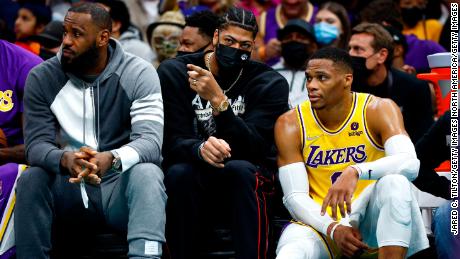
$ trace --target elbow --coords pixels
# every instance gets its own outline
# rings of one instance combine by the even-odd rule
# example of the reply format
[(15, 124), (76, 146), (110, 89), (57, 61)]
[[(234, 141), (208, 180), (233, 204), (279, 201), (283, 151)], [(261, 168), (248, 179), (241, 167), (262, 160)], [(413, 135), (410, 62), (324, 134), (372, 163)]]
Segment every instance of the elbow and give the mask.
[(412, 157), (408, 159), (407, 159), (402, 163), (401, 164), (398, 171), (403, 175), (410, 181), (411, 181), (415, 180), (418, 176), (419, 171), (420, 167), (420, 160), (415, 157), (416, 158)]

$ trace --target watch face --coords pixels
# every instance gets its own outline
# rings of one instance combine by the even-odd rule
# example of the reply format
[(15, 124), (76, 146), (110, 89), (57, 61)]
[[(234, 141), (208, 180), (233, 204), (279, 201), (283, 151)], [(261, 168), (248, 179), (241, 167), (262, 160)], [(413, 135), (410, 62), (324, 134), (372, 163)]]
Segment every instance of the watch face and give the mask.
[(119, 170), (121, 166), (121, 159), (117, 158), (114, 158), (113, 162), (112, 160), (112, 168), (116, 170)]
[(226, 101), (222, 102), (220, 107), (219, 108), (220, 111), (223, 112), (221, 111), (226, 111), (228, 108), (229, 104), (228, 100), (224, 100)]

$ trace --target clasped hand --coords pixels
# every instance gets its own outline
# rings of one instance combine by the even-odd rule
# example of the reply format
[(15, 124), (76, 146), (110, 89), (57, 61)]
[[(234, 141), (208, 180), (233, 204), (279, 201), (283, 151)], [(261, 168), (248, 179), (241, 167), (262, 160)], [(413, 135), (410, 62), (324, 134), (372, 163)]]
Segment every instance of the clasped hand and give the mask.
[(88, 183), (97, 185), (101, 183), (101, 178), (111, 167), (113, 156), (111, 152), (98, 152), (94, 150), (89, 147), (85, 146), (80, 148), (79, 152), (65, 152), (61, 160), (61, 165), (69, 171), (71, 177), (68, 182), (75, 183), (79, 183), (83, 180)]
[(212, 136), (201, 146), (200, 151), (199, 151), (202, 158), (208, 163), (215, 167), (220, 168), (224, 168), (224, 162), (223, 164), (224, 159), (231, 157), (231, 150), (229, 144), (225, 140), (216, 138)]

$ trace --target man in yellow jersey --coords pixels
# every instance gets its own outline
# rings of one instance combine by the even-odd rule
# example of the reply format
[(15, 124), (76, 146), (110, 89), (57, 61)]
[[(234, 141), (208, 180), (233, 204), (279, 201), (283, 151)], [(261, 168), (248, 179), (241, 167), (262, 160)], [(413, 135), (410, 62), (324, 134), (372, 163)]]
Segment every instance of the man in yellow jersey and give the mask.
[(416, 200), (410, 182), (418, 176), (419, 163), (413, 145), (404, 128), (401, 112), (393, 101), (366, 94), (351, 92), (350, 88), (353, 80), (352, 60), (345, 51), (333, 48), (324, 48), (313, 54), (307, 64), (306, 72), (309, 100), (281, 116), (275, 125), (275, 137), (278, 150), (279, 176), (284, 195), (283, 201), (294, 220), (282, 233), (277, 250), (277, 258), (330, 258), (337, 257), (341, 254), (350, 257), (365, 253), (372, 255), (378, 253), (379, 258), (404, 258), (428, 247), (428, 242)]

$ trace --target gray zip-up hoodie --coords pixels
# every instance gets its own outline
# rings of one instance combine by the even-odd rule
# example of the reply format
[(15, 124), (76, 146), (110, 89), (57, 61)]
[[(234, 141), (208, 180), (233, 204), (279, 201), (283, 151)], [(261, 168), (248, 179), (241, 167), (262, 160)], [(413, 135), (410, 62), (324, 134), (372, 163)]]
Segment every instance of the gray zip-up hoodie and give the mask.
[(36, 67), (30, 73), (26, 82), (24, 102), (26, 158), (31, 166), (39, 166), (50, 172), (60, 173), (60, 161), (64, 151), (76, 151), (82, 146), (87, 145), (99, 151), (108, 151), (115, 150), (121, 158), (123, 171), (127, 170), (137, 163), (144, 162), (150, 162), (160, 165), (163, 134), (163, 102), (161, 94), (160, 82), (156, 71), (152, 65), (137, 57), (125, 52), (118, 41), (111, 39), (109, 43), (111, 51), (108, 64), (104, 70), (93, 83), (87, 83), (71, 73), (65, 73), (60, 63), (60, 54)]

